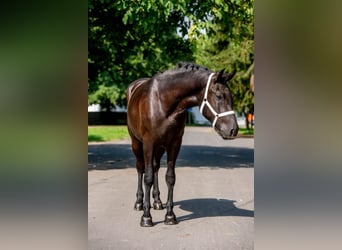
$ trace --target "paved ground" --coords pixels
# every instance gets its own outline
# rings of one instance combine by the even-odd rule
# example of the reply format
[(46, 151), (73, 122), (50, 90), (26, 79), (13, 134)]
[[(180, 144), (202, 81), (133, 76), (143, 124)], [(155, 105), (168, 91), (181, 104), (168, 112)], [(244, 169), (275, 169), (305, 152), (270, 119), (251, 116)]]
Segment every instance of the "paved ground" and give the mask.
[[(254, 139), (241, 138), (231, 141), (222, 140), (211, 128), (187, 128), (184, 136), (182, 148), (177, 162), (176, 173), (176, 181), (174, 197), (175, 205), (174, 211), (179, 222), (177, 225), (168, 226), (163, 223), (165, 211), (150, 210), (155, 224), (153, 228), (140, 228), (139, 223), (142, 212), (133, 211), (137, 181), (134, 159), (128, 140), (108, 143), (89, 143), (88, 158), (88, 226), (89, 249), (171, 249), (253, 249), (254, 239)], [(166, 199), (167, 189), (164, 177), (166, 169), (164, 156), (160, 173), (161, 200), (165, 203)]]

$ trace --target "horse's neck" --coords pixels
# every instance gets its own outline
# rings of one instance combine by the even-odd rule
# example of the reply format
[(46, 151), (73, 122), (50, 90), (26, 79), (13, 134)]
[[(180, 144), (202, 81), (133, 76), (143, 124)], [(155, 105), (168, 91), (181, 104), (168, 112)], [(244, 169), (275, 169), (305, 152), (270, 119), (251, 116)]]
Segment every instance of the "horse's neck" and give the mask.
[(189, 108), (200, 105), (206, 84), (205, 80), (201, 81), (200, 80), (196, 81), (190, 78), (184, 78), (178, 80), (176, 79), (172, 80), (165, 84), (165, 89), (160, 93), (165, 101), (164, 107), (167, 111), (168, 114), (175, 113), (180, 113), (184, 112)]

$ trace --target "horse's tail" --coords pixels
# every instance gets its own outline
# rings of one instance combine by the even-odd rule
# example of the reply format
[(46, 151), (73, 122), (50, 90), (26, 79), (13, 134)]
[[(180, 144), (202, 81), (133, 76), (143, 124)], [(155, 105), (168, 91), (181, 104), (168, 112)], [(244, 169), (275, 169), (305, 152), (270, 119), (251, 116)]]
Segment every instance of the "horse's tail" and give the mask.
[(127, 87), (126, 92), (126, 96), (127, 104), (126, 102), (127, 106), (128, 106), (130, 99), (135, 90), (142, 84), (151, 78), (141, 78), (139, 79), (138, 79), (134, 81)]

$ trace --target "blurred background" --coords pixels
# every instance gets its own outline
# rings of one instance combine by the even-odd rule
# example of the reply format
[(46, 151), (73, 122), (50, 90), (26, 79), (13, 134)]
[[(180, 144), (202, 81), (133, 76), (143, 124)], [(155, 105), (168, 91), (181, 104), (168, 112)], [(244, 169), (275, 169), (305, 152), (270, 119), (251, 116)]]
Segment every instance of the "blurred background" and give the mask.
[[(341, 60), (342, 56), (341, 1), (278, 1), (262, 0), (255, 2), (253, 9), (250, 1), (235, 0), (227, 1), (66, 1), (50, 2), (36, 1), (13, 1), (1, 3), (0, 76), (1, 199), (1, 211), (0, 240), (4, 249), (87, 249), (87, 134), (88, 114), (86, 107), (92, 104), (101, 93), (111, 93), (108, 106), (120, 106), (124, 103), (121, 89), (137, 77), (149, 75), (173, 66), (179, 60), (190, 60), (213, 69), (237, 69), (239, 73), (232, 84), (235, 98), (240, 98), (250, 90), (248, 71), (255, 60), (255, 109), (258, 128), (255, 134), (255, 249), (335, 249), (341, 245), (342, 223), (340, 213), (342, 209), (341, 193), (342, 161), (341, 157), (342, 137), (339, 130), (342, 126), (341, 109)], [(254, 18), (255, 36), (252, 30), (251, 18)], [(241, 105), (243, 99), (236, 99), (236, 104)], [(145, 57), (151, 63), (144, 65)], [(242, 24), (235, 26), (236, 20)], [(253, 35), (255, 48), (253, 53)]]

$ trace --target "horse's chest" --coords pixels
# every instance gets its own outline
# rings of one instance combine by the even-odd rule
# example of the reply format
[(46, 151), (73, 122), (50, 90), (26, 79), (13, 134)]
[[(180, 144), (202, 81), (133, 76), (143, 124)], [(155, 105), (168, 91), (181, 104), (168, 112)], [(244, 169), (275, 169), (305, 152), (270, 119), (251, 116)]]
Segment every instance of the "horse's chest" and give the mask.
[(184, 130), (184, 122), (183, 124), (178, 122), (172, 121), (166, 121), (161, 124), (160, 125), (158, 129), (159, 138), (160, 138), (164, 141), (171, 141), (175, 139), (183, 136)]

